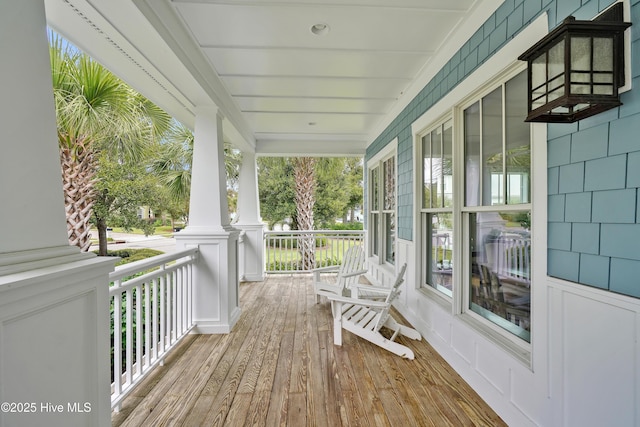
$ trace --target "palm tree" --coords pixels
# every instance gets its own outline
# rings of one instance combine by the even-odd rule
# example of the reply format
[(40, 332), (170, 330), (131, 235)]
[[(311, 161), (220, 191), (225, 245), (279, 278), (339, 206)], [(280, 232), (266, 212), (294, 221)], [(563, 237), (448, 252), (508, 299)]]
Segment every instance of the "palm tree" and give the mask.
[(57, 129), (61, 161), (69, 244), (78, 246), (85, 251), (90, 247), (90, 218), (94, 200), (94, 186), (98, 153), (106, 152), (118, 159), (137, 160), (141, 158), (144, 146), (152, 142), (170, 124), (170, 116), (133, 90), (103, 66), (64, 42), (62, 38), (52, 33), (51, 38), (50, 53), (57, 120)]
[[(298, 230), (313, 230), (314, 224), (315, 189), (316, 185), (315, 168), (317, 162), (315, 158), (307, 157), (299, 157), (291, 159), (294, 167), (295, 185), (295, 198)], [(302, 269), (309, 271), (315, 267), (315, 247), (313, 235), (309, 234), (300, 237), (298, 246), (302, 261)]]

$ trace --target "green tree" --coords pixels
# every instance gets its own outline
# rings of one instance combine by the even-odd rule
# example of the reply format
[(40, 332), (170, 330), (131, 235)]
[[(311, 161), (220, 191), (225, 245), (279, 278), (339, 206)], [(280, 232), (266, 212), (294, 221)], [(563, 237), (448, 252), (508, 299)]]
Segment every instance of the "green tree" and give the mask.
[(90, 225), (91, 213), (95, 203), (98, 161), (101, 152), (106, 152), (114, 158), (124, 161), (139, 161), (143, 155), (143, 147), (155, 141), (170, 125), (170, 116), (133, 90), (103, 66), (64, 42), (62, 38), (51, 33), (50, 53), (56, 114), (69, 242), (86, 251), (90, 246)]
[(100, 157), (96, 175), (96, 182), (94, 186), (95, 197), (92, 222), (96, 225), (99, 235), (99, 255), (107, 256), (107, 243), (106, 236), (107, 224), (116, 225), (128, 230), (135, 228), (142, 228), (146, 235), (153, 234), (154, 228), (152, 223), (138, 217), (138, 209), (142, 206), (150, 206), (153, 210), (162, 198), (161, 189), (155, 176), (149, 174), (144, 166), (138, 163), (124, 164), (113, 160), (104, 154)]
[(349, 212), (350, 222), (355, 222), (355, 209), (362, 207), (363, 201), (363, 164), (361, 158), (345, 158), (345, 173), (346, 177), (345, 188), (348, 194), (347, 211), (344, 211), (343, 218), (346, 222), (347, 212)]
[[(333, 224), (336, 218), (346, 216), (346, 212), (362, 205), (362, 167), (361, 160), (357, 158), (317, 158), (314, 167), (315, 186), (314, 217), (314, 226), (323, 228)], [(258, 179), (261, 216), (271, 226), (288, 218), (293, 218), (293, 229), (303, 229), (298, 222), (295, 200), (295, 177), (293, 159), (274, 157), (258, 157)]]
[(258, 169), (258, 181), (261, 216), (268, 224), (270, 228), (287, 218), (295, 219), (295, 205), (294, 180), (293, 167), (288, 158), (276, 157), (260, 157), (257, 159)]
[(348, 177), (345, 168), (345, 158), (319, 158), (316, 167), (315, 217), (318, 228), (328, 228), (335, 223), (336, 217), (341, 217), (347, 212), (350, 195), (347, 186)]

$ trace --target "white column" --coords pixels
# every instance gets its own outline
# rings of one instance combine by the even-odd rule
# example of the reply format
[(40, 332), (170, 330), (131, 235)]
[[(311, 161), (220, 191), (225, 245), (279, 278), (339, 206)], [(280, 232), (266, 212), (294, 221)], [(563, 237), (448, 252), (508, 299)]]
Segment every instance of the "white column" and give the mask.
[[(0, 57), (4, 58), (0, 71), (0, 175), (0, 402), (30, 402), (33, 413), (9, 413), (0, 410), (0, 426), (23, 426), (44, 425), (51, 426), (110, 425), (109, 322), (108, 274), (116, 260), (98, 258), (68, 245), (49, 56), (43, 0), (1, 0), (0, 5)], [(51, 413), (50, 408), (60, 408), (64, 409)]]
[(229, 333), (240, 316), (239, 299), (238, 256), (238, 241), (239, 231), (230, 226), (228, 208), (224, 162), (224, 146), (222, 128), (222, 116), (216, 106), (198, 107), (195, 124), (194, 147), (189, 220), (188, 227), (175, 235), (178, 247), (199, 247), (199, 259), (194, 272), (194, 305), (193, 310), (197, 333)]
[(76, 256), (80, 251), (68, 246), (60, 164), (57, 140), (55, 110), (52, 94), (51, 71), (43, 5), (43, 1), (29, 1), (9, 0), (0, 2), (0, 52), (6, 59), (0, 69), (0, 82), (2, 93), (0, 104), (0, 140), (3, 144), (0, 165), (0, 275), (31, 268), (34, 262), (49, 258)]
[(241, 280), (250, 281), (264, 281), (265, 274), (264, 251), (264, 227), (260, 215), (258, 191), (257, 168), (255, 152), (243, 152), (239, 178), (238, 205), (237, 220), (233, 226), (243, 231), (240, 262)]

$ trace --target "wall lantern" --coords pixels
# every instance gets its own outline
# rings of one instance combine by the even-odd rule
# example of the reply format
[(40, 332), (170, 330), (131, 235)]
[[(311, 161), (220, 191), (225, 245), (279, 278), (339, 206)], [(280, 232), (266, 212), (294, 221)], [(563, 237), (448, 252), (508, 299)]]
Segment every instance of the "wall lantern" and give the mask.
[(571, 16), (517, 59), (528, 61), (528, 115), (525, 122), (544, 122), (571, 123), (621, 105), (618, 90), (624, 83), (624, 30), (632, 25), (623, 21), (622, 3), (618, 3), (592, 21), (577, 20)]

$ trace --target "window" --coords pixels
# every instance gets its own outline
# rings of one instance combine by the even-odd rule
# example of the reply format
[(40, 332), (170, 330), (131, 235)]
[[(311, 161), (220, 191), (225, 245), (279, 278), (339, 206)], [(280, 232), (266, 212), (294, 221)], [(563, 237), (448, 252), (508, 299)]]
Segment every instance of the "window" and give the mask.
[(389, 153), (386, 150), (382, 157), (375, 156), (369, 163), (369, 234), (370, 240), (369, 245), (370, 255), (377, 258), (379, 263), (395, 264), (396, 224), (396, 165), (395, 152)]
[(453, 165), (453, 134), (452, 129), (453, 121), (449, 118), (421, 137), (422, 165), (422, 204), (421, 208), (422, 236), (422, 279), (422, 285), (431, 287), (451, 297), (453, 284)]
[(396, 201), (395, 158), (391, 157), (383, 162), (384, 181), (383, 194), (384, 205), (383, 216), (384, 218), (383, 229), (385, 245), (385, 261), (391, 264), (395, 264), (395, 215)]
[(531, 158), (530, 125), (523, 121), (527, 114), (526, 105), (527, 84), (525, 72), (521, 72), (463, 109), (464, 183), (464, 201), (463, 216), (466, 226), (466, 264), (468, 276), (464, 282), (468, 293), (468, 309), (528, 342), (530, 337), (531, 235), (531, 206), (530, 202)]
[(379, 248), (380, 208), (380, 188), (379, 183), (380, 167), (378, 166), (370, 171), (370, 198), (371, 202), (370, 217), (371, 253), (374, 257), (379, 255)]

